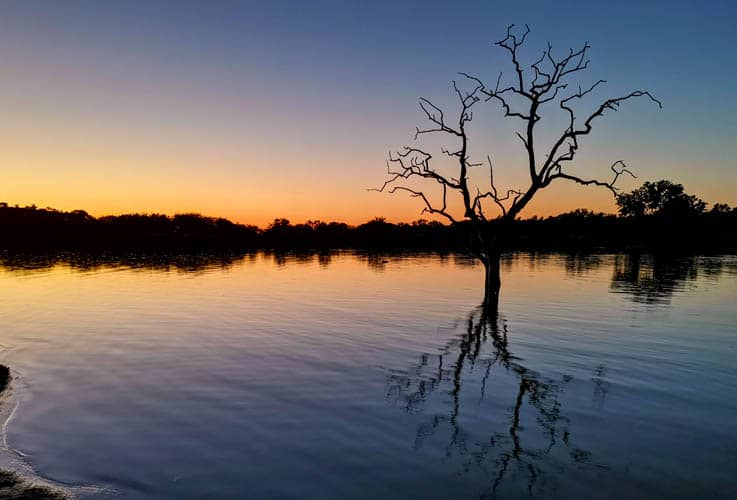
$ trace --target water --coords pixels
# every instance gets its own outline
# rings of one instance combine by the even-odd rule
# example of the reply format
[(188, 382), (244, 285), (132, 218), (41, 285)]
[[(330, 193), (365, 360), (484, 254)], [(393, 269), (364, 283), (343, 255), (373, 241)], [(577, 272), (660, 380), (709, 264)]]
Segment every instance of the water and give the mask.
[(10, 365), (15, 376), (12, 396), (18, 404), (4, 430), (9, 455), (18, 451), (38, 475), (63, 484), (99, 486), (98, 494), (132, 499), (231, 498), (736, 498), (737, 486), (737, 257), (701, 257), (663, 260), (645, 256), (512, 255), (504, 261), (501, 311), (496, 318), (481, 310), (482, 272), (461, 256), (366, 256), (347, 254), (293, 257), (258, 254), (232, 259), (181, 258), (173, 260), (132, 258), (110, 262), (79, 259), (5, 259), (0, 270), (1, 362)]

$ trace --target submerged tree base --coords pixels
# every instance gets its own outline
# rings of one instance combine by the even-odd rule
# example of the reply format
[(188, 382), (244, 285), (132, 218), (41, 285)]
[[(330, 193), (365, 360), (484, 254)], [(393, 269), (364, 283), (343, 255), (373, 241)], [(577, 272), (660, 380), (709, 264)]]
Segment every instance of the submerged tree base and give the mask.
[(497, 253), (481, 259), (483, 264), (485, 277), (484, 282), (484, 297), (482, 307), (488, 312), (495, 316), (498, 311), (501, 286), (501, 254)]

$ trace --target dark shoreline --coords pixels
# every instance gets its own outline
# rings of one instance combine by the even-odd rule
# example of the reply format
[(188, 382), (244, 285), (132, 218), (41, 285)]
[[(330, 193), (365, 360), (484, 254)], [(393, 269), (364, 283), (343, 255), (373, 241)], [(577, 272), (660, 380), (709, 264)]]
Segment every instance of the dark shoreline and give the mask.
[[(9, 470), (0, 469), (0, 499), (25, 500), (68, 500), (71, 498), (67, 493), (49, 486), (34, 483), (30, 480), (13, 471)], [(0, 364), (0, 404), (5, 404), (4, 397), (12, 381), (12, 376), (8, 367), (5, 365)]]
[[(464, 252), (469, 250), (474, 233), (470, 225), (463, 222), (451, 225), (422, 220), (409, 223), (389, 223), (381, 217), (354, 227), (343, 223), (311, 221), (305, 224), (291, 224), (287, 219), (277, 219), (265, 229), (250, 225), (237, 224), (222, 218), (205, 217), (197, 214), (166, 215), (136, 214), (95, 218), (83, 211), (64, 212), (33, 207), (11, 207), (0, 205), (0, 252), (40, 254), (67, 251), (95, 254), (150, 253), (244, 253), (262, 250), (293, 251), (357, 250), (362, 251), (414, 251)], [(579, 210), (553, 217), (516, 220), (504, 226), (503, 249), (507, 251), (591, 251), (693, 254), (737, 253), (737, 210), (677, 216), (654, 215), (625, 217)], [(488, 221), (490, 231), (495, 232), (499, 220)]]

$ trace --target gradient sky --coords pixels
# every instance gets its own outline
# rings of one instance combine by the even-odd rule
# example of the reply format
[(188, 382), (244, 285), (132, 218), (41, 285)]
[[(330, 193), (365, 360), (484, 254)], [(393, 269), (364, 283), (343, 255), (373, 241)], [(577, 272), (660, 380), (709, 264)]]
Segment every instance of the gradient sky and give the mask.
[[(583, 83), (607, 79), (601, 98), (638, 88), (650, 89), (664, 104), (662, 111), (644, 101), (631, 102), (604, 118), (583, 145), (573, 172), (607, 177), (609, 163), (623, 158), (640, 177), (622, 184), (628, 190), (645, 180), (672, 179), (707, 201), (737, 204), (737, 99), (737, 3), (729, 1), (598, 2), (546, 1), (371, 2), (333, 1), (128, 1), (124, 2), (3, 0), (0, 6), (0, 201), (68, 209), (83, 208), (96, 215), (131, 212), (197, 212), (263, 225), (274, 218), (340, 220), (357, 224), (377, 215), (404, 221), (418, 219), (421, 206), (415, 199), (366, 191), (384, 181), (387, 151), (412, 143), (414, 127), (422, 122), (417, 103), (420, 95), (451, 104), (450, 81), (462, 70), (493, 80), (499, 70), (510, 70), (503, 52), (492, 46), (510, 23), (530, 24), (529, 57), (536, 56), (548, 40), (561, 51), (587, 40), (592, 44), (590, 70), (583, 74)], [(473, 155), (478, 159), (494, 154), (500, 184), (524, 188), (525, 174), (519, 144), (493, 104), (485, 104), (474, 124)], [(582, 207), (613, 212), (614, 202), (606, 190), (559, 184), (538, 197), (522, 216), (546, 215)]]

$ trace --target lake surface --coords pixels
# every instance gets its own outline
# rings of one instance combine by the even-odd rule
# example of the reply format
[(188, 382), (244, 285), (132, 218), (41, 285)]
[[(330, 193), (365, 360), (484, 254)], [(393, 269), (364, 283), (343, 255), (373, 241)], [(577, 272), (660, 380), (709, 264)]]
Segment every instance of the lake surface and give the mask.
[(622, 255), (512, 255), (505, 258), (499, 316), (481, 311), (482, 270), (460, 255), (370, 256), (343, 253), (315, 256), (250, 255), (233, 259), (182, 258), (153, 260), (133, 257), (120, 261), (4, 259), (0, 268), (1, 362), (10, 365), (15, 377), (8, 423), (4, 428), (6, 462), (30, 466), (39, 475), (62, 484), (99, 487), (92, 496), (142, 499), (229, 498), (737, 498), (737, 256), (672, 259)]

